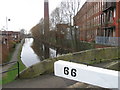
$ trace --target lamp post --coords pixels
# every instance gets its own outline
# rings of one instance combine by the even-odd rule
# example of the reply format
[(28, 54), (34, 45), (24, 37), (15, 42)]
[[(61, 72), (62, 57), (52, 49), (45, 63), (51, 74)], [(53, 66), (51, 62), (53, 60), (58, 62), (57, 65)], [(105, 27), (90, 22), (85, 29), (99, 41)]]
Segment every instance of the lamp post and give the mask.
[(9, 51), (9, 38), (8, 25), (8, 21), (9, 21), (11, 20), (6, 17), (6, 28), (7, 34), (6, 32), (7, 36), (7, 47)]

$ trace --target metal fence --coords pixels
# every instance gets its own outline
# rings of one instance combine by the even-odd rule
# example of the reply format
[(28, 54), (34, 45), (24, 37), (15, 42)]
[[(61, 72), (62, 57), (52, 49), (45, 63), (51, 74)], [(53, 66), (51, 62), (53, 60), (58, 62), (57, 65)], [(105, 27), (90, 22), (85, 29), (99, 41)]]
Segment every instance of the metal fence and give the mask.
[(114, 46), (120, 46), (120, 37), (109, 37), (97, 36), (96, 39), (96, 43), (99, 44), (107, 45)]
[(4, 66), (9, 64), (13, 64), (17, 63), (17, 67), (10, 69), (9, 69), (5, 71), (0, 72), (0, 74), (6, 73), (14, 70), (18, 70), (17, 74), (18, 72), (18, 79), (19, 77), (19, 70), (20, 72), (19, 67), (19, 62), (17, 61), (13, 61), (11, 62), (0, 64), (0, 66)]

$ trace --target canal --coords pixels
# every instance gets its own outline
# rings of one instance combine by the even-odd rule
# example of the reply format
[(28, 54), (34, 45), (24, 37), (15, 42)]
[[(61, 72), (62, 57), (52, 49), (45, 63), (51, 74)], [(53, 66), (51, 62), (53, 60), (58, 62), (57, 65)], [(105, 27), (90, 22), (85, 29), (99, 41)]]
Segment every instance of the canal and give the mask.
[(22, 49), (21, 55), (21, 59), (23, 63), (26, 67), (30, 67), (30, 66), (35, 64), (39, 62), (44, 60), (44, 59), (57, 57), (57, 56), (68, 53), (68, 51), (58, 49), (54, 47), (52, 47), (48, 45), (42, 43), (34, 40), (33, 38), (27, 38), (26, 37), (25, 42)]

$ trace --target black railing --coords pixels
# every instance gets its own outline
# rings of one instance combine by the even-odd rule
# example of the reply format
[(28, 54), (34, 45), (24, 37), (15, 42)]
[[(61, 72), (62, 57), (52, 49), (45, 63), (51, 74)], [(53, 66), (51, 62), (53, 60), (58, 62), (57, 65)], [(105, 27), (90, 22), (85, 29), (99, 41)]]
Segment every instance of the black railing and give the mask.
[(13, 64), (17, 63), (17, 67), (11, 69), (5, 70), (7, 71), (2, 71), (0, 74), (6, 73), (14, 70), (18, 70), (17, 74), (18, 72), (18, 79), (19, 77), (19, 71), (20, 73), (19, 66), (19, 62), (17, 61), (13, 61), (11, 62), (0, 64), (0, 66), (4, 66), (9, 64)]

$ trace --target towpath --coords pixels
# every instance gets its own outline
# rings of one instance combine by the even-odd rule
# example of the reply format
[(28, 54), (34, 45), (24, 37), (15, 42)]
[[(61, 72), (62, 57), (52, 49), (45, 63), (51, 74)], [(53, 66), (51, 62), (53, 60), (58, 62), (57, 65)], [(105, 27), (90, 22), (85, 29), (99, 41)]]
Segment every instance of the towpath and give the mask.
[[(18, 61), (18, 58), (17, 58), (19, 50), (24, 41), (23, 39), (16, 47), (11, 59), (10, 62), (17, 61)], [(5, 71), (9, 69), (13, 64), (7, 64), (9, 65), (2, 66), (2, 71)], [(4, 77), (4, 74), (3, 75)]]
[(17, 80), (8, 84), (4, 85), (3, 84), (3, 88), (62, 88), (60, 87), (64, 88), (68, 86), (72, 85), (76, 83), (76, 81), (66, 79), (54, 76), (53, 74), (49, 74), (47, 75), (43, 75), (35, 78), (29, 79)]

